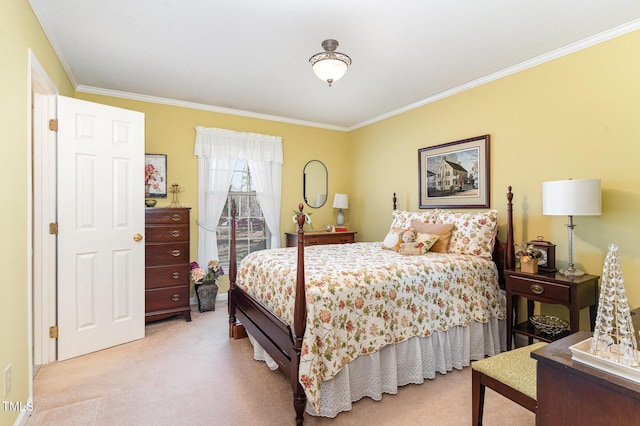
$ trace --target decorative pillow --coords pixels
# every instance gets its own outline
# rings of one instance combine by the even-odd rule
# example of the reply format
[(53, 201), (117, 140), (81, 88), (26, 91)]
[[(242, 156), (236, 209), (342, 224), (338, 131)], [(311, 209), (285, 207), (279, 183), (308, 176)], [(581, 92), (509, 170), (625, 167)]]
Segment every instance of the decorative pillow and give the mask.
[(392, 213), (392, 217), (391, 228), (409, 228), (412, 220), (417, 220), (421, 222), (428, 223), (435, 223), (438, 212), (438, 209), (434, 209), (432, 210), (417, 212), (394, 210)]
[(455, 225), (451, 224), (445, 224), (425, 223), (414, 219), (411, 223), (411, 227), (419, 234), (433, 234), (438, 236), (438, 240), (434, 243), (430, 249), (431, 252), (447, 253), (452, 231)]
[(400, 228), (396, 228), (392, 227), (385, 238), (382, 243), (382, 248), (389, 250), (398, 251), (400, 244), (403, 242), (401, 237), (405, 230), (406, 229)]
[(414, 242), (410, 243), (404, 243), (400, 244), (399, 248), (398, 253), (408, 255), (419, 255), (426, 254), (429, 250), (438, 240), (438, 235), (432, 234), (417, 233), (417, 236)]
[(438, 240), (439, 239), (439, 235), (435, 234), (421, 233), (417, 233), (417, 238), (416, 236), (415, 242), (424, 244), (423, 245), (423, 247), (424, 253), (428, 252)]
[(440, 211), (437, 219), (437, 223), (450, 224), (454, 225), (448, 249), (448, 253), (465, 254), (469, 254), (491, 259), (494, 244), (497, 232), (497, 225), (498, 213), (496, 209), (484, 212), (461, 213), (446, 211)]

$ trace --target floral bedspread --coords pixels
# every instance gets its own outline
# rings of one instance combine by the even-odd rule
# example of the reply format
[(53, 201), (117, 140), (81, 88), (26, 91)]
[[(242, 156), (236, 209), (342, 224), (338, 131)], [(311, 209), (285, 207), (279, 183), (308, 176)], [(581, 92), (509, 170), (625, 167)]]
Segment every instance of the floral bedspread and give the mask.
[[(357, 243), (305, 247), (305, 266), (307, 313), (306, 331), (304, 336), (299, 373), (299, 379), (313, 408), (318, 411), (320, 396), (320, 383), (336, 375), (342, 367), (360, 355), (373, 353), (387, 345), (404, 341), (415, 336), (425, 337), (434, 332), (446, 331), (455, 326), (465, 326), (474, 320), (485, 323), (493, 316), (504, 320), (506, 309), (499, 296), (498, 276), (495, 264), (487, 259), (469, 255), (429, 253), (421, 256), (408, 256), (382, 249), (380, 243)], [(281, 248), (255, 252), (244, 259), (239, 267), (236, 284), (261, 302), (285, 322), (293, 326), (296, 272), (297, 248)]]

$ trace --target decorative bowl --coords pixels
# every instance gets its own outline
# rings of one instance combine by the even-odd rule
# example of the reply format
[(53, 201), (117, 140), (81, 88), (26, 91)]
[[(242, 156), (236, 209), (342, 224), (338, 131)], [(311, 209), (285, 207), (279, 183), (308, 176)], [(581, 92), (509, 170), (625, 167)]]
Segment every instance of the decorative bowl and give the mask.
[(157, 201), (158, 200), (152, 199), (146, 199), (145, 202), (146, 207), (154, 207), (156, 205)]
[(554, 316), (546, 315), (534, 315), (529, 318), (529, 320), (534, 326), (537, 329), (541, 332), (546, 334), (553, 335), (559, 334), (567, 329), (569, 325), (567, 321), (558, 317)]

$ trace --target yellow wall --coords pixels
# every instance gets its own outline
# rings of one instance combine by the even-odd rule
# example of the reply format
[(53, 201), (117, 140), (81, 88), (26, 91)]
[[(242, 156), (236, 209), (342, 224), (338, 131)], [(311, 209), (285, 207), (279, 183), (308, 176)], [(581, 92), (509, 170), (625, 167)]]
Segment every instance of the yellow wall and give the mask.
[[(322, 161), (327, 166), (329, 201), (320, 209), (312, 209), (305, 205), (305, 211), (312, 212), (312, 224), (315, 230), (322, 230), (322, 225), (335, 223), (335, 211), (332, 207), (333, 193), (338, 192), (347, 192), (349, 179), (349, 156), (344, 154), (348, 147), (346, 133), (272, 121), (210, 112), (199, 110), (83, 93), (78, 93), (77, 97), (90, 101), (138, 111), (145, 113), (146, 153), (167, 154), (168, 184), (178, 183), (185, 190), (180, 195), (181, 204), (192, 208), (191, 221), (191, 258), (197, 260), (197, 208), (198, 172), (197, 158), (193, 156), (195, 140), (195, 126), (213, 127), (282, 137), (284, 154), (281, 233), (294, 231), (295, 227), (291, 219), (294, 210), (302, 200), (302, 171), (306, 163), (313, 159)], [(220, 293), (228, 291), (228, 275), (221, 277)], [(159, 199), (158, 207), (167, 206), (171, 201), (170, 195), (165, 199)], [(284, 246), (284, 233), (281, 239)]]
[[(27, 231), (29, 212), (27, 196), (29, 192), (27, 170), (29, 142), (27, 130), (28, 108), (28, 48), (32, 50), (62, 94), (73, 95), (73, 90), (64, 72), (32, 12), (26, 0), (3, 0), (0, 5), (0, 116), (2, 158), (0, 168), (0, 180), (3, 184), (3, 206), (0, 210), (0, 221), (2, 225), (2, 254), (0, 258), (0, 270), (2, 274), (0, 281), (1, 294), (0, 301), (0, 375), (8, 364), (12, 364), (12, 390), (2, 401), (25, 403), (29, 397), (28, 356), (28, 241)], [(9, 425), (14, 423), (20, 413), (0, 408), (0, 425)], [(5, 383), (2, 375), (0, 383)], [(4, 393), (3, 385), (0, 393)]]
[[(634, 223), (640, 212), (640, 191), (635, 167), (638, 161), (640, 86), (638, 82), (640, 31), (635, 32), (349, 133), (344, 133), (264, 120), (78, 93), (80, 98), (145, 112), (147, 152), (168, 154), (169, 183), (177, 182), (185, 189), (180, 198), (183, 203), (194, 208), (192, 236), (196, 236), (197, 160), (192, 156), (196, 125), (283, 136), (284, 146), (282, 232), (294, 230), (288, 212), (302, 200), (302, 168), (309, 159), (323, 160), (329, 171), (329, 203), (313, 213), (315, 227), (334, 222), (335, 212), (330, 206), (334, 192), (349, 193), (350, 207), (346, 212), (347, 225), (358, 232), (359, 241), (381, 240), (389, 226), (391, 195), (397, 191), (400, 209), (417, 210), (417, 149), (488, 133), (491, 137), (491, 206), (501, 211), (500, 237), (504, 239), (504, 195), (509, 184), (514, 187), (516, 242), (529, 240), (541, 235), (558, 245), (558, 264), (566, 265), (566, 218), (541, 216), (541, 182), (569, 178), (602, 178), (603, 216), (577, 218), (574, 247), (576, 264), (588, 272), (600, 275), (608, 243), (618, 243), (631, 307), (640, 306), (640, 265), (638, 261), (640, 228)], [(3, 159), (0, 176), (5, 185), (4, 199), (10, 202), (2, 211), (4, 252), (0, 259), (3, 295), (0, 299), (0, 371), (10, 362), (13, 366), (13, 392), (4, 400), (25, 401), (28, 397), (28, 222), (29, 213), (27, 163), (29, 142), (27, 135), (27, 49), (31, 47), (62, 95), (73, 96), (74, 92), (26, 0), (8, 0), (0, 3), (0, 52), (2, 56), (0, 99)], [(13, 424), (19, 413), (0, 410), (0, 425)], [(193, 258), (197, 247), (194, 237)], [(171, 200), (161, 200), (160, 207)]]
[(505, 208), (507, 187), (512, 184), (514, 192), (515, 243), (529, 241), (540, 235), (557, 244), (557, 264), (567, 266), (567, 217), (542, 216), (541, 185), (544, 181), (574, 178), (602, 178), (603, 215), (598, 217), (575, 217), (574, 262), (588, 273), (600, 276), (609, 243), (619, 245), (628, 296), (632, 307), (640, 307), (640, 227), (636, 223), (640, 213), (640, 179), (636, 170), (640, 160), (640, 82), (637, 71), (640, 67), (640, 30), (629, 34), (448, 98), (355, 131), (350, 134), (350, 145), (355, 162), (349, 191), (353, 196), (352, 217), (363, 240), (380, 240), (389, 224), (388, 206), (391, 194), (397, 191), (400, 209), (415, 210), (418, 206), (418, 190), (417, 149), (490, 133), (491, 207), (501, 211), (500, 237), (504, 239)]

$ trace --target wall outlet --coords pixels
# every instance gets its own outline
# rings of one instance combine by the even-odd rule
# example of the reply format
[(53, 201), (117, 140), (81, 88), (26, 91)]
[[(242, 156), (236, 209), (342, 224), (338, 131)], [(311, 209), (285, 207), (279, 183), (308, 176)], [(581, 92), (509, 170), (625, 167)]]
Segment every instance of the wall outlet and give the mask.
[(6, 397), (10, 393), (12, 385), (12, 365), (8, 364), (6, 368), (4, 370), (4, 396)]

